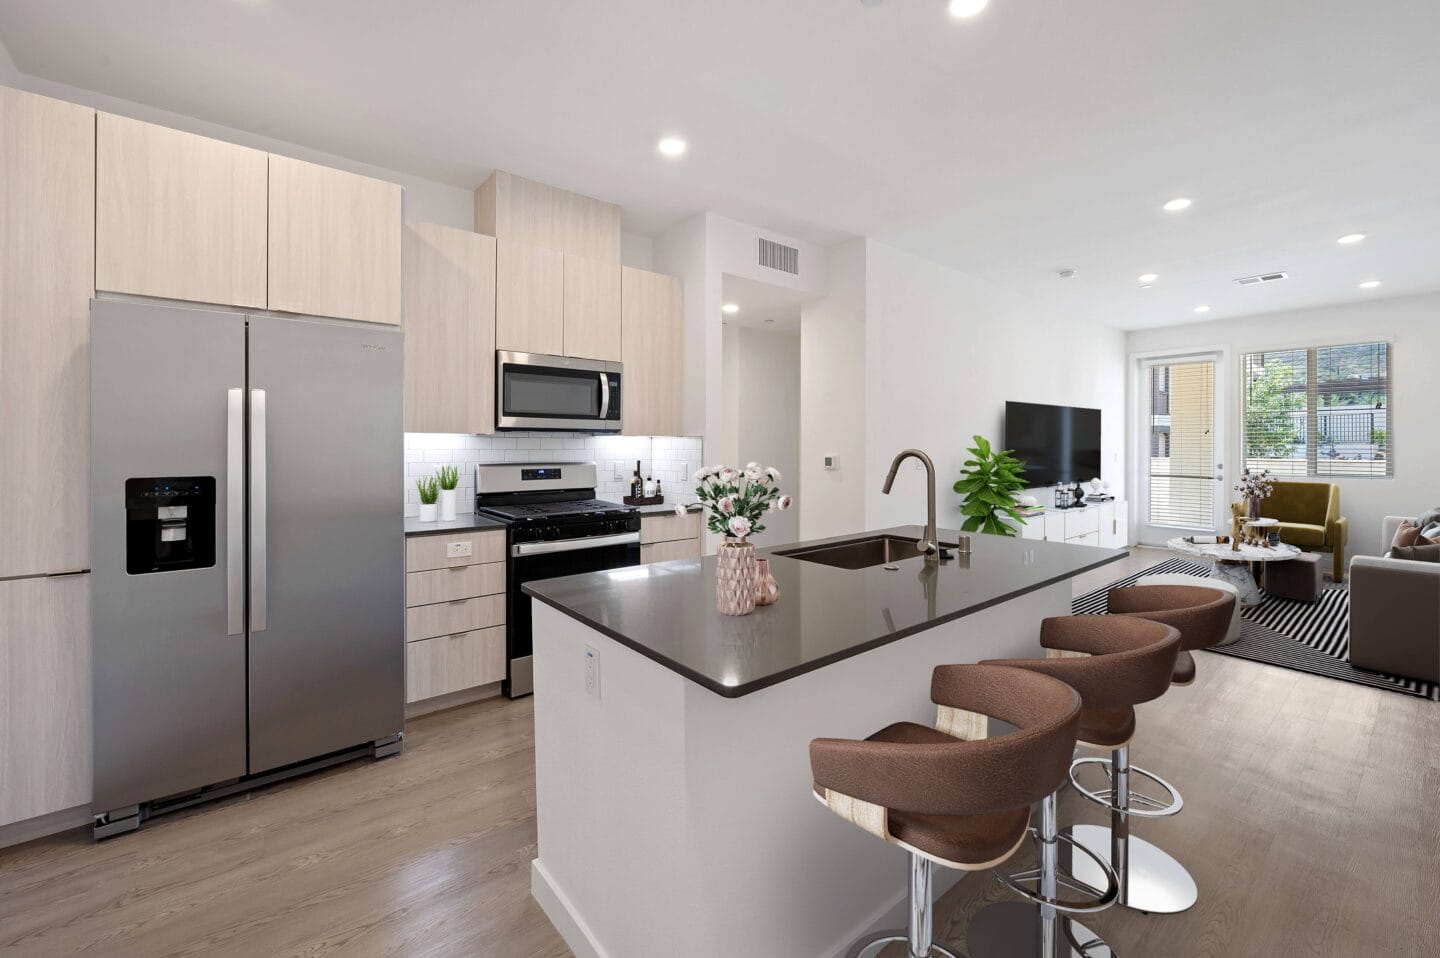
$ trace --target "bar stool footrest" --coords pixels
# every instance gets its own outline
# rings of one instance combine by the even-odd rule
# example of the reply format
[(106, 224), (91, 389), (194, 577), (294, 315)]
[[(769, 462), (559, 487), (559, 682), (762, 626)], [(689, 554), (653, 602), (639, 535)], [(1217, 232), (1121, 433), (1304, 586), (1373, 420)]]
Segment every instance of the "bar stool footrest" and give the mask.
[[(846, 953), (846, 958), (872, 958), (881, 953), (886, 946), (896, 943), (908, 945), (909, 938), (905, 929), (879, 932), (856, 941)], [(931, 943), (929, 958), (964, 958), (941, 945)]]
[(1122, 811), (1131, 816), (1147, 818), (1168, 817), (1179, 813), (1183, 807), (1183, 798), (1175, 787), (1157, 775), (1137, 766), (1131, 765), (1127, 768), (1131, 775), (1143, 776), (1163, 788), (1169, 795), (1169, 801), (1162, 801), (1131, 789), (1129, 793), (1129, 806), (1124, 809), (1115, 809), (1113, 803), (1114, 787), (1092, 790), (1081, 784), (1078, 777), (1081, 769), (1087, 766), (1100, 766), (1110, 780), (1111, 759), (1098, 757), (1083, 757), (1073, 761), (1070, 767), (1069, 782), (1085, 798), (1103, 807)]
[[(992, 869), (998, 881), (1020, 896), (1039, 905), (1046, 905), (1066, 914), (1092, 914), (1107, 909), (1117, 900), (1119, 892), (1118, 880), (1108, 861), (1064, 832), (1056, 836), (1057, 843), (1069, 846), (1073, 853), (1083, 854), (1097, 867), (1108, 886), (1102, 889), (1062, 871), (1056, 874), (1056, 884), (1086, 897), (1082, 900), (1046, 896), (1039, 891), (1038, 886), (1041, 876), (1041, 868), (1028, 869), (1011, 875), (998, 868)], [(1038, 829), (1032, 827), (1027, 831), (1039, 854), (1042, 841)], [(1020, 882), (1034, 882), (1037, 887), (1033, 889), (1024, 887)]]

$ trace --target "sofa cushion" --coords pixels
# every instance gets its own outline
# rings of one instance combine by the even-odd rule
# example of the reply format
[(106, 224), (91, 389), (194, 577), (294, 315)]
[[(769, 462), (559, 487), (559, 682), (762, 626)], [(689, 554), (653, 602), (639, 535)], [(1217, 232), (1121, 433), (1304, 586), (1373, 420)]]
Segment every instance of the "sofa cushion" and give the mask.
[(1392, 551), (1397, 548), (1404, 548), (1419, 545), (1427, 545), (1434, 544), (1432, 540), (1422, 535), (1421, 529), (1406, 519), (1399, 526), (1393, 538), (1391, 545)]
[(1325, 527), (1321, 525), (1281, 521), (1279, 525), (1280, 537), (1283, 542), (1299, 546), (1321, 547), (1325, 545)]
[(1390, 558), (1440, 563), (1440, 543), (1435, 544), (1404, 546), (1393, 548), (1390, 553)]

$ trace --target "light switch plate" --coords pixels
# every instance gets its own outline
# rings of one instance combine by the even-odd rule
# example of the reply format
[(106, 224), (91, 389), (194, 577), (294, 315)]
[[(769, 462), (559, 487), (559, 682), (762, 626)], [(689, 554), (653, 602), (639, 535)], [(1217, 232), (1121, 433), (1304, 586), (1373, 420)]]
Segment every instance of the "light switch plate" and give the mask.
[(585, 659), (584, 668), (584, 679), (586, 693), (598, 699), (600, 698), (600, 665), (598, 651), (592, 646), (587, 645), (584, 650)]
[(472, 542), (466, 541), (447, 542), (447, 557), (452, 559), (457, 558), (471, 557), (473, 553), (473, 549)]

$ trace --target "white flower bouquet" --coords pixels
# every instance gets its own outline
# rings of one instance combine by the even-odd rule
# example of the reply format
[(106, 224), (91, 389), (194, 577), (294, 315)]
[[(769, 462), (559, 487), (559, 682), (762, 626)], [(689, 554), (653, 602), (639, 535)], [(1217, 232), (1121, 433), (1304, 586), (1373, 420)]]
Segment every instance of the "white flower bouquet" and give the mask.
[(728, 466), (714, 466), (700, 469), (694, 475), (697, 496), (707, 512), (707, 527), (711, 532), (741, 540), (764, 531), (764, 517), (769, 511), (789, 509), (793, 502), (792, 496), (780, 494), (779, 485), (782, 477), (779, 470), (752, 462), (746, 465), (743, 470)]

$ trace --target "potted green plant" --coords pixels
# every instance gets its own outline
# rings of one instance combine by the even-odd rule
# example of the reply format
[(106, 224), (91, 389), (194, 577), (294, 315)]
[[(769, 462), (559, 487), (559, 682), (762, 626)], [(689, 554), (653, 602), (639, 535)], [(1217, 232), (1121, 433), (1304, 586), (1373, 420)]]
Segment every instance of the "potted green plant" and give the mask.
[(453, 521), (456, 516), (456, 489), (458, 485), (459, 477), (458, 469), (451, 465), (440, 466), (437, 472), (436, 477), (439, 487), (439, 512), (441, 521)]
[(433, 476), (416, 478), (416, 485), (420, 501), (419, 522), (435, 522), (439, 514), (437, 502), (440, 491), (438, 480)]
[(994, 451), (990, 442), (980, 435), (974, 435), (975, 446), (968, 449), (971, 457), (965, 461), (961, 479), (954, 484), (954, 491), (963, 496), (961, 511), (966, 518), (962, 526), (964, 532), (979, 532), (1010, 537), (1016, 536), (1017, 530), (1002, 517), (1008, 517), (1023, 525), (1026, 520), (1018, 511), (1017, 493), (1025, 488), (1023, 463), (1013, 456), (1013, 450)]

